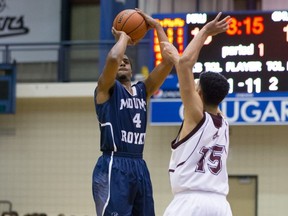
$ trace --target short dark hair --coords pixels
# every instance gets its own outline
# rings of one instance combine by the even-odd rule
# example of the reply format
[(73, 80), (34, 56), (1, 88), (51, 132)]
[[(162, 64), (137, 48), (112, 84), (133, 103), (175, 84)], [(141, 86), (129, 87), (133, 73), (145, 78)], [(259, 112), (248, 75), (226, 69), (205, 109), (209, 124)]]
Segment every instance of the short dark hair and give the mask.
[(205, 104), (210, 105), (214, 105), (218, 106), (227, 95), (229, 91), (229, 84), (227, 80), (222, 74), (214, 72), (204, 72), (200, 74), (200, 78), (199, 82), (203, 95), (203, 99)]

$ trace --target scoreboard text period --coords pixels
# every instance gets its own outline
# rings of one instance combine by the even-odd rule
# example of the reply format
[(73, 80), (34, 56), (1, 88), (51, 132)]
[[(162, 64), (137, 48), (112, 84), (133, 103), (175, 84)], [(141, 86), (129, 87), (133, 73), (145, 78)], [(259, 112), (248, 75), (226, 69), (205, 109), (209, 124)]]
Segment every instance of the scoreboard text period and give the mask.
[[(288, 11), (259, 11), (255, 12), (223, 13), (220, 19), (230, 14), (232, 19), (228, 30), (224, 33), (208, 38), (200, 53), (199, 58), (193, 69), (196, 79), (202, 71), (209, 71), (222, 73), (228, 80), (230, 85), (230, 94), (245, 93), (269, 93), (273, 94), (283, 92), (288, 92)], [(217, 13), (192, 13), (190, 14), (156, 14), (152, 16), (159, 20), (167, 34), (169, 41), (175, 45), (181, 55), (187, 45), (205, 24), (216, 17)], [(153, 32), (153, 40), (152, 44), (153, 56), (151, 67), (153, 67), (161, 62), (161, 58), (159, 43), (156, 36), (156, 32)], [(174, 71), (169, 77), (168, 77), (162, 87), (163, 91), (178, 91), (178, 80)]]

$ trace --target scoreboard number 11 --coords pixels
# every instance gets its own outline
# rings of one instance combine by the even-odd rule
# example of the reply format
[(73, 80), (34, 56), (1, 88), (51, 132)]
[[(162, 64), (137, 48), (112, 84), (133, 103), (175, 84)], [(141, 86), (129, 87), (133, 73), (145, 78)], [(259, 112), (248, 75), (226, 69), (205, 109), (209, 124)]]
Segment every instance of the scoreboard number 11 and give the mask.
[[(238, 88), (245, 88), (245, 92), (250, 93), (259, 93), (263, 92), (261, 91), (262, 81), (260, 77), (254, 79), (252, 78), (248, 78), (242, 82), (240, 82), (234, 83), (234, 82), (233, 78), (228, 78), (227, 80), (230, 86), (229, 93), (234, 93), (234, 89), (236, 84)], [(278, 78), (274, 76), (272, 77), (270, 77), (268, 87), (269, 91), (277, 91), (278, 89), (278, 85), (277, 87), (278, 82)]]

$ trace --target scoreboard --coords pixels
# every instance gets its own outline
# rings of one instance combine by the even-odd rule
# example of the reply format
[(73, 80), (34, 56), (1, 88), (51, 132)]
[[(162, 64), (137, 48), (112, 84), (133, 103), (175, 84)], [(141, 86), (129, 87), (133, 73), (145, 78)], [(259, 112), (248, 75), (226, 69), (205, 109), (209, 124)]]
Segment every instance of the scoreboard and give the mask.
[[(195, 79), (198, 79), (200, 72), (209, 71), (221, 73), (227, 78), (230, 85), (229, 93), (227, 97), (220, 105), (221, 110), (227, 118), (231, 125), (247, 124), (254, 125), (262, 124), (283, 125), (288, 125), (288, 11), (256, 11), (224, 12), (220, 19), (228, 15), (231, 15), (231, 23), (227, 31), (212, 37), (207, 38), (196, 63), (193, 69)], [(211, 21), (216, 17), (217, 13), (181, 13), (179, 14), (153, 14), (153, 18), (158, 19), (167, 34), (169, 41), (175, 45), (181, 55), (188, 44), (206, 23)], [(163, 84), (160, 89), (154, 96), (151, 101), (150, 112), (150, 123), (153, 125), (180, 125), (182, 120), (183, 105), (180, 98), (178, 82), (176, 71), (172, 71)], [(151, 54), (153, 57), (149, 64), (152, 69), (161, 62), (162, 58), (158, 39), (155, 31), (150, 35), (153, 39), (151, 42)]]
[[(269, 92), (273, 93), (282, 92), (288, 92), (288, 11), (260, 11), (256, 12), (223, 13), (220, 19), (230, 14), (232, 21), (227, 31), (207, 39), (200, 53), (198, 60), (193, 69), (196, 79), (202, 71), (209, 71), (222, 73), (228, 80), (230, 87), (229, 93), (256, 93)], [(156, 14), (152, 16), (158, 20), (165, 30), (170, 42), (173, 43), (181, 54), (187, 45), (205, 24), (216, 17), (217, 13), (189, 13), (185, 14)], [(150, 66), (153, 67), (161, 62), (161, 58), (159, 43), (155, 30), (153, 36), (152, 48), (153, 52), (153, 59)], [(163, 90), (178, 90), (178, 83), (176, 73), (172, 74), (163, 85)]]

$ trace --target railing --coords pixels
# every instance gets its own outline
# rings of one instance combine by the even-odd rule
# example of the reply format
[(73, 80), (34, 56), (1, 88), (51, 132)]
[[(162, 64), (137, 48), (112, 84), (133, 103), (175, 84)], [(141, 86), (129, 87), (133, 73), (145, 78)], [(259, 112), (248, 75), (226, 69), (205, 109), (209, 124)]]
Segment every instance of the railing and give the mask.
[[(98, 78), (104, 65), (106, 56), (113, 45), (114, 45), (115, 41), (66, 41), (58, 43), (51, 42), (43, 43), (18, 43), (0, 44), (0, 63), (10, 64), (15, 62), (17, 67), (17, 82), (72, 82), (97, 81)], [(137, 72), (136, 74), (141, 73), (144, 67), (149, 69), (150, 60), (152, 56), (149, 57), (150, 44), (149, 40), (143, 40), (136, 46), (129, 46), (127, 49), (127, 53), (133, 60), (133, 71)]]

